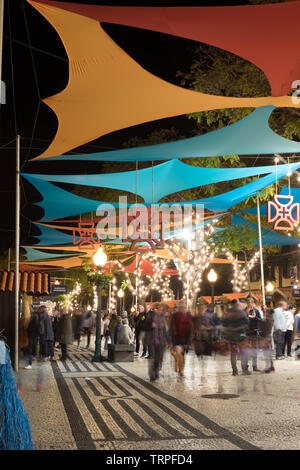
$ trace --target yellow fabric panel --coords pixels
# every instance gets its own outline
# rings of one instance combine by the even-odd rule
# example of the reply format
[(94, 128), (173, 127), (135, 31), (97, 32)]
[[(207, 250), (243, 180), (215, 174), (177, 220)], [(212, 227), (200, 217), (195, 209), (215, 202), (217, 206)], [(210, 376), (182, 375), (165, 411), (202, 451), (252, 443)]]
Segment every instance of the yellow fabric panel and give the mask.
[(58, 119), (58, 128), (55, 138), (46, 151), (35, 159), (57, 156), (111, 132), (138, 124), (168, 117), (206, 110), (240, 107), (257, 107), (267, 105), (285, 107), (300, 106), (292, 103), (292, 97), (237, 98), (208, 95), (173, 85), (146, 71), (118, 46), (103, 30), (98, 21), (51, 6), (28, 0), (56, 29), (65, 47), (69, 60), (69, 81), (67, 86), (62, 92), (43, 100), (56, 114)]

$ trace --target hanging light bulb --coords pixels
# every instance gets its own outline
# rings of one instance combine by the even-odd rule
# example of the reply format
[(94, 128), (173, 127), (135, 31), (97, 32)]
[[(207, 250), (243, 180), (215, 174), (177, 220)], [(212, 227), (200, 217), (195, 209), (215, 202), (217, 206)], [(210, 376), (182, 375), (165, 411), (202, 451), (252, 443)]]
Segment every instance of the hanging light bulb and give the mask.
[(95, 254), (93, 260), (95, 265), (98, 266), (105, 266), (105, 265), (107, 261), (107, 256), (103, 250), (102, 246), (101, 248), (100, 246), (98, 250)]

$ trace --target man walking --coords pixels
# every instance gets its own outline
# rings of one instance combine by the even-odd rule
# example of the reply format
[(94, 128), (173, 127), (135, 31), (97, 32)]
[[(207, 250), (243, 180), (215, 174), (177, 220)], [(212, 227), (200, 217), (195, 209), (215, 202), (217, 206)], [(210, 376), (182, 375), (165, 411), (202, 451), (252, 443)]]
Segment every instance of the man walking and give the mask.
[(274, 322), (274, 340), (276, 344), (276, 359), (286, 359), (283, 355), (283, 348), (286, 329), (286, 321), (285, 312), (287, 309), (287, 302), (283, 301), (279, 302), (279, 307), (274, 310), (273, 318)]
[[(138, 305), (138, 310), (134, 319), (135, 330), (136, 348), (135, 355), (138, 356), (139, 354), (140, 346), (140, 342), (142, 338), (142, 324), (146, 317), (145, 312), (145, 310), (143, 305)], [(143, 351), (142, 356), (145, 357), (146, 355), (146, 347), (145, 345)]]
[(286, 326), (286, 330), (284, 338), (283, 349), (283, 356), (285, 356), (285, 350), (287, 346), (287, 356), (291, 358), (291, 351), (292, 339), (293, 331), (294, 319), (294, 315), (296, 311), (296, 307), (294, 304), (290, 304), (288, 310), (285, 311)]

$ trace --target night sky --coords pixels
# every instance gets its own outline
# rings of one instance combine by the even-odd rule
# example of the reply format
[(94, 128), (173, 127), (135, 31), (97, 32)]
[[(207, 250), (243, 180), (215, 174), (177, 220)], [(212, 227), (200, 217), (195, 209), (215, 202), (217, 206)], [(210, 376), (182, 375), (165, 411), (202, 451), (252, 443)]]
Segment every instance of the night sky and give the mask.
[[(39, 100), (59, 92), (65, 88), (68, 78), (68, 65), (66, 53), (58, 35), (50, 24), (30, 5), (24, 0), (5, 0), (2, 78), (6, 84), (7, 104), (0, 107), (0, 155), (2, 163), (1, 172), (2, 216), (0, 222), (0, 254), (9, 247), (14, 248), (15, 164), (15, 143), (11, 142), (18, 133), (21, 137), (21, 171), (32, 173), (92, 173), (101, 171), (101, 163), (87, 162), (73, 162), (70, 169), (70, 162), (28, 162), (47, 148), (56, 133), (57, 119), (54, 113)], [(161, 78), (178, 85), (177, 70), (188, 71), (193, 59), (193, 41), (154, 32), (122, 26), (107, 24), (101, 24), (110, 37), (143, 67)], [(86, 153), (118, 148), (132, 136), (146, 137), (154, 129), (177, 127), (187, 138), (191, 133), (194, 124), (184, 116), (136, 126), (109, 134), (71, 152)], [(21, 244), (30, 244), (34, 242), (32, 235), (38, 231), (32, 226), (31, 221), (37, 221), (44, 212), (31, 204), (40, 200), (40, 195), (30, 184), (22, 179), (21, 224)], [(170, 2), (125, 2), (98, 1), (80, 2), (74, 0), (73, 3), (81, 3), (130, 6), (195, 6), (195, 3), (181, 2), (181, 4)], [(215, 2), (207, 1), (198, 4), (204, 6), (237, 4), (237, 2)], [(238, 2), (243, 5), (249, 2)]]

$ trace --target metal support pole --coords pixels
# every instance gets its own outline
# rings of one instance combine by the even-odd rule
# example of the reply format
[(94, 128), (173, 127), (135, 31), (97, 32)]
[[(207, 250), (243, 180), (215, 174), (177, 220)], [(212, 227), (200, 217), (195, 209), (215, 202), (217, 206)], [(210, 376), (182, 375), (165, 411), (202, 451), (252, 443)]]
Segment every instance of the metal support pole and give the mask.
[(257, 192), (257, 213), (258, 223), (259, 243), (260, 257), (261, 275), (262, 295), (263, 306), (267, 305), (266, 304), (265, 295), (265, 287), (264, 276), (263, 261), (262, 244), (261, 225), (260, 208), (259, 199), (259, 195)]
[(94, 362), (101, 362), (105, 359), (101, 356), (101, 315), (102, 293), (102, 286), (101, 282), (98, 282), (97, 287), (98, 300), (98, 304), (96, 320), (96, 330), (95, 347), (95, 351), (94, 356), (92, 360)]
[(2, 59), (3, 41), (3, 27), (4, 9), (4, 0), (0, 0), (0, 82), (2, 79)]
[(14, 368), (16, 372), (18, 372), (19, 350), (19, 256), (20, 234), (20, 137), (21, 136), (17, 135), (16, 144), (16, 202), (15, 225), (15, 340), (14, 347), (15, 345), (14, 358)]
[(214, 284), (212, 281), (211, 286), (211, 300), (213, 311), (214, 309)]
[(111, 294), (112, 296), (111, 291), (111, 282), (109, 282), (109, 290), (108, 305), (108, 312), (111, 313), (110, 311), (111, 301)]

